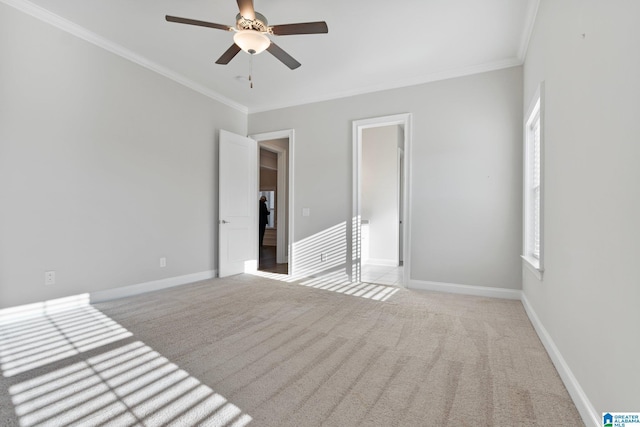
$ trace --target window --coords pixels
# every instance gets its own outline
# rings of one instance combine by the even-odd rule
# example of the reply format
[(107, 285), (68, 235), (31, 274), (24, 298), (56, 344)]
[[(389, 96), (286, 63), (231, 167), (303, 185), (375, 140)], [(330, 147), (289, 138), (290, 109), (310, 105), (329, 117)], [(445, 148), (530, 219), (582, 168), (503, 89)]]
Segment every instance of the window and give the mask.
[(544, 138), (543, 115), (543, 99), (542, 95), (543, 85), (541, 85), (535, 95), (526, 117), (524, 137), (524, 208), (523, 253), (522, 257), (529, 268), (541, 279), (543, 270), (543, 192), (544, 185), (543, 174), (543, 142)]

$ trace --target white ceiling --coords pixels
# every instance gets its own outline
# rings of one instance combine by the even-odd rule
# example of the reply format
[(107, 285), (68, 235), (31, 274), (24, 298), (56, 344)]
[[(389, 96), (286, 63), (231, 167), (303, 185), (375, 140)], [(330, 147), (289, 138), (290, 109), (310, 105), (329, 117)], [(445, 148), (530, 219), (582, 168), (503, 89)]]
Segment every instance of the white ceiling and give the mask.
[(214, 62), (232, 43), (233, 33), (214, 29), (166, 22), (165, 14), (234, 26), (238, 10), (236, 0), (30, 0), (1, 0), (43, 19), (241, 110), (253, 112), (410, 85), (517, 65), (522, 63), (539, 0), (331, 0), (254, 0), (255, 9), (267, 17), (270, 25), (325, 20), (330, 33), (317, 35), (271, 36), (272, 40), (303, 64), (293, 72), (266, 51), (253, 58), (253, 90), (246, 79), (250, 69), (250, 56), (242, 51), (227, 65), (218, 65)]

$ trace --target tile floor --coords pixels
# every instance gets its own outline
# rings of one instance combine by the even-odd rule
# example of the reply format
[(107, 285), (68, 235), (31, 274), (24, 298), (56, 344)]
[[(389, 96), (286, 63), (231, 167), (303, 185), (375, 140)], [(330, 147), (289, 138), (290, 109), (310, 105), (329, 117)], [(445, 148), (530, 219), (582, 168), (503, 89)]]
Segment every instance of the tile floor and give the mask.
[(400, 286), (402, 281), (403, 273), (403, 266), (395, 266), (395, 267), (365, 264), (362, 266), (361, 281), (363, 282), (379, 284)]

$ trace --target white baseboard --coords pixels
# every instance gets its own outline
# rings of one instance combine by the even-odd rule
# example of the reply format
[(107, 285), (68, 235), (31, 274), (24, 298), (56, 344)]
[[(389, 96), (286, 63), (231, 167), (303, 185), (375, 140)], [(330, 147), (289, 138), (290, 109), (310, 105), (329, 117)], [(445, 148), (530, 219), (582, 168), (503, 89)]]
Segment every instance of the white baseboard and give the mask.
[(510, 289), (491, 287), (454, 284), (438, 282), (414, 280), (410, 280), (408, 283), (408, 288), (412, 289), (434, 291), (450, 293), (470, 295), (486, 297), (507, 299), (520, 300), (522, 294), (521, 290)]
[(399, 264), (398, 260), (383, 259), (379, 259), (367, 258), (368, 259), (363, 259), (363, 265), (371, 265), (382, 266), (397, 267)]
[(89, 294), (85, 293), (51, 300), (0, 309), (0, 325), (7, 323), (11, 323), (23, 320), (31, 317), (57, 313), (68, 310), (76, 309), (82, 307), (87, 307), (90, 303)]
[(597, 427), (601, 426), (601, 419), (578, 382), (562, 355), (530, 304), (524, 293), (522, 293), (521, 301), (529, 318), (552, 361), (580, 414), (584, 423), (588, 427)]
[(209, 271), (168, 278), (127, 286), (100, 291), (92, 292), (90, 298), (91, 303), (98, 303), (136, 295), (191, 283), (217, 277), (217, 270), (209, 270)]
[(408, 287), (412, 289), (445, 292), (478, 296), (509, 299), (520, 300), (524, 307), (528, 317), (551, 359), (584, 422), (587, 427), (601, 427), (601, 421), (600, 416), (596, 411), (555, 344), (530, 304), (523, 291), (519, 290), (454, 284), (414, 280), (409, 280)]

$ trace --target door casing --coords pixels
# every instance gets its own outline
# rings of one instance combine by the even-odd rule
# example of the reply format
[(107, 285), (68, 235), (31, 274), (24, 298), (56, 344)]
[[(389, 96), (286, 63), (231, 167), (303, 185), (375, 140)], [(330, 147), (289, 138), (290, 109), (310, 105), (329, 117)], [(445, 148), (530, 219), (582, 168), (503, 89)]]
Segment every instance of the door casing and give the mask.
[[(278, 187), (280, 188), (284, 181), (284, 186), (288, 195), (289, 204), (286, 214), (288, 233), (285, 234), (283, 227), (278, 227), (278, 243), (285, 240), (285, 235), (289, 235), (284, 245), (277, 244), (277, 262), (288, 262), (288, 274), (293, 276), (295, 267), (292, 243), (293, 239), (294, 223), (293, 207), (294, 205), (294, 143), (295, 133), (293, 129), (284, 130), (250, 135), (249, 137), (257, 141), (257, 151), (262, 147), (278, 153)], [(278, 139), (288, 139), (288, 161), (286, 165), (289, 180), (285, 180), (284, 175), (280, 171), (284, 163), (285, 159), (284, 155), (279, 147), (269, 145), (267, 141)], [(279, 206), (285, 205), (283, 201), (286, 195), (279, 191), (278, 200)], [(285, 256), (285, 244), (287, 249), (288, 259)]]
[(362, 135), (364, 129), (394, 125), (398, 125), (403, 128), (404, 138), (404, 164), (402, 204), (402, 214), (401, 218), (402, 224), (402, 249), (404, 273), (402, 284), (406, 288), (410, 280), (411, 264), (411, 178), (412, 113), (407, 113), (352, 121), (353, 161), (353, 191), (352, 214), (352, 251), (353, 255), (351, 280), (358, 283), (361, 279), (361, 191), (362, 153)]

